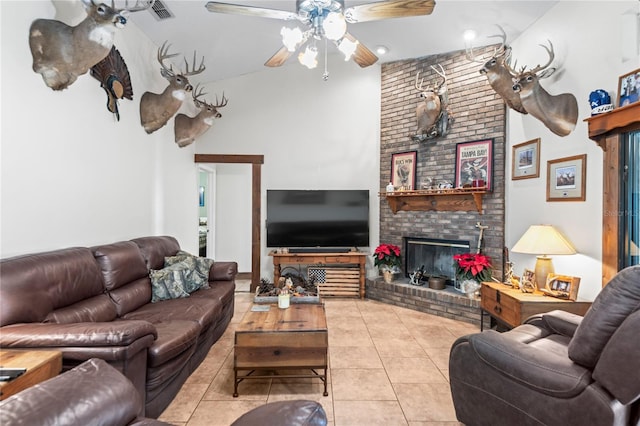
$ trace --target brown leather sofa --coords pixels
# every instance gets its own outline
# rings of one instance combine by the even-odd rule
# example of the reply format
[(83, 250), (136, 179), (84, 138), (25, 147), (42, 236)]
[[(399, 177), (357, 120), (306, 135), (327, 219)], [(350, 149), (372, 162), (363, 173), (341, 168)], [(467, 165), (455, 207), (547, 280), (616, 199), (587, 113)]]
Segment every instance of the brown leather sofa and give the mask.
[[(141, 397), (131, 383), (120, 373), (101, 359), (94, 358), (62, 374), (42, 383), (29, 388), (0, 402), (0, 424), (4, 426), (33, 425), (55, 425), (154, 426), (169, 425), (171, 424), (142, 416), (143, 406)], [(301, 400), (270, 403), (260, 406), (246, 413), (234, 422), (232, 426), (325, 426), (327, 422), (326, 415), (321, 405), (315, 401)]]
[(185, 298), (167, 300), (151, 303), (150, 269), (163, 269), (165, 256), (174, 256), (180, 249), (177, 239), (167, 236), (141, 238), (88, 248), (78, 247), (14, 257), (0, 261), (0, 347), (8, 349), (56, 349), (63, 353), (63, 372), (93, 358), (101, 358), (129, 378), (142, 397), (147, 417), (157, 418), (173, 399), (187, 378), (203, 360), (211, 347), (223, 334), (233, 315), (236, 268), (236, 262), (214, 262), (209, 275), (209, 289), (200, 289)]
[(584, 317), (559, 311), (531, 317), (522, 325), (502, 334), (491, 330), (459, 338), (453, 345), (450, 353), (449, 370), (451, 390), (458, 420), (467, 425), (640, 425), (640, 266), (632, 266), (618, 273), (602, 290)]

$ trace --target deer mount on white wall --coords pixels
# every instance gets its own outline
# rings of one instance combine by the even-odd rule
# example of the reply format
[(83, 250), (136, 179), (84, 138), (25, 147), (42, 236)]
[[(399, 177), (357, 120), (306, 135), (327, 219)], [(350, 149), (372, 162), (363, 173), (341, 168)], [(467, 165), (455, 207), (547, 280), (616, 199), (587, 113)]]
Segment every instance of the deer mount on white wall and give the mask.
[(502, 38), (501, 46), (495, 50), (492, 57), (485, 61), (476, 58), (471, 47), (467, 48), (466, 55), (470, 61), (483, 63), (483, 67), (479, 70), (480, 74), (485, 74), (491, 86), (503, 99), (509, 107), (523, 114), (529, 114), (539, 120), (550, 130), (557, 135), (565, 136), (571, 133), (575, 128), (578, 116), (578, 107), (576, 98), (573, 94), (567, 93), (556, 95), (549, 94), (540, 84), (540, 80), (549, 77), (556, 71), (556, 67), (550, 67), (555, 57), (552, 43), (549, 40), (549, 47), (541, 45), (547, 52), (550, 60), (544, 65), (538, 65), (528, 71), (526, 65), (516, 71), (516, 65), (510, 66), (511, 48), (506, 45), (506, 35), (503, 29), (499, 26), (502, 34), (497, 36)]
[(128, 7), (128, 1), (124, 9), (116, 9), (113, 0), (111, 7), (103, 3), (97, 3), (92, 0), (81, 0), (87, 14), (86, 18), (74, 27), (68, 25), (60, 21), (47, 19), (36, 19), (31, 25), (29, 33), (29, 43), (33, 59), (33, 67), (34, 72), (41, 74), (46, 85), (54, 90), (63, 90), (76, 81), (77, 77), (88, 72), (90, 68), (102, 61), (110, 53), (116, 29), (124, 27), (127, 22), (126, 13), (145, 10), (152, 6), (155, 0), (137, 1), (133, 7)]
[(184, 114), (177, 114), (174, 120), (175, 143), (181, 148), (190, 145), (197, 138), (209, 130), (214, 123), (214, 119), (221, 118), (222, 114), (218, 110), (227, 105), (228, 101), (223, 92), (222, 101), (219, 102), (216, 95), (216, 104), (211, 104), (198, 98), (207, 94), (197, 85), (195, 89), (191, 91), (194, 104), (200, 109), (199, 113), (194, 117), (190, 117)]
[(166, 41), (162, 45), (158, 50), (157, 59), (161, 66), (161, 75), (169, 81), (169, 84), (162, 93), (158, 94), (150, 92), (145, 92), (142, 96), (140, 104), (140, 110), (141, 124), (147, 133), (149, 134), (159, 129), (165, 125), (170, 118), (174, 116), (181, 106), (185, 98), (187, 93), (192, 91), (193, 87), (190, 83), (187, 77), (199, 74), (205, 70), (204, 61), (204, 57), (196, 70), (196, 53), (194, 52), (192, 69), (190, 71), (188, 62), (185, 57), (185, 72), (174, 72), (172, 66), (165, 65), (164, 60), (177, 56), (179, 54), (168, 54), (169, 46)]

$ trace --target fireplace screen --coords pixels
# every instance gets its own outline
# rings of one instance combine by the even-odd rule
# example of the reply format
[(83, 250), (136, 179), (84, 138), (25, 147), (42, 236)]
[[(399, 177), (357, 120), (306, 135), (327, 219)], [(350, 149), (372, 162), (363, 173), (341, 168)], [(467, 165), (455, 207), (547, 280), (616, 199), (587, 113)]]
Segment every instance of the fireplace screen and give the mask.
[(455, 278), (455, 268), (453, 256), (457, 254), (468, 253), (470, 249), (469, 241), (450, 240), (415, 237), (403, 237), (404, 269), (406, 278), (411, 273), (422, 268), (424, 273), (423, 280), (427, 281), (430, 276), (439, 276), (447, 278), (447, 284), (452, 286)]

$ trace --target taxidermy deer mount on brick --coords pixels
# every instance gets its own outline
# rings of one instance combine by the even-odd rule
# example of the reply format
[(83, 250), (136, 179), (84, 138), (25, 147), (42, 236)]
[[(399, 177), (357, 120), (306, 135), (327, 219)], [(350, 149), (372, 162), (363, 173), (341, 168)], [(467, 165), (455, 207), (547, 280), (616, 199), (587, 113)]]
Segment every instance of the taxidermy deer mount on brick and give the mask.
[(62, 90), (75, 82), (78, 76), (87, 73), (91, 67), (103, 60), (110, 53), (116, 29), (124, 27), (127, 21), (126, 13), (145, 10), (152, 6), (155, 0), (137, 1), (133, 7), (128, 7), (128, 1), (123, 9), (116, 9), (113, 0), (111, 7), (103, 3), (96, 3), (92, 0), (81, 0), (87, 14), (86, 18), (75, 27), (70, 26), (58, 20), (38, 19), (31, 24), (29, 35), (29, 43), (33, 59), (33, 68), (34, 72), (41, 74), (46, 85), (54, 90)]
[(196, 70), (196, 53), (194, 52), (193, 64), (191, 70), (189, 70), (189, 65), (185, 57), (185, 72), (174, 72), (171, 66), (167, 67), (164, 63), (164, 60), (179, 55), (177, 54), (168, 54), (169, 46), (166, 41), (158, 50), (157, 59), (161, 66), (161, 75), (169, 81), (169, 85), (159, 95), (151, 92), (145, 92), (142, 96), (140, 104), (140, 111), (141, 123), (146, 132), (149, 134), (159, 129), (165, 125), (171, 117), (173, 117), (181, 106), (188, 92), (191, 92), (193, 88), (187, 77), (199, 74), (205, 70), (204, 61), (204, 56), (199, 66)]
[(228, 101), (223, 92), (222, 101), (219, 102), (217, 96), (215, 105), (197, 98), (206, 95), (198, 85), (191, 93), (194, 103), (201, 111), (194, 117), (190, 117), (184, 114), (177, 114), (174, 120), (175, 143), (180, 147), (184, 147), (190, 145), (198, 137), (205, 133), (213, 124), (215, 119), (219, 118), (223, 115), (217, 110), (227, 105)]
[(448, 96), (446, 84), (447, 80), (445, 71), (442, 66), (438, 64), (440, 71), (433, 66), (431, 66), (434, 72), (442, 78), (441, 82), (436, 81), (433, 86), (424, 87), (424, 77), (418, 82), (420, 72), (416, 73), (415, 87), (423, 101), (416, 108), (417, 127), (416, 134), (411, 138), (421, 142), (427, 139), (446, 135), (450, 119), (447, 108), (448, 104)]
[(506, 34), (504, 30), (501, 26), (497, 25), (501, 32), (501, 34), (489, 36), (490, 37), (500, 37), (502, 40), (501, 45), (495, 49), (491, 57), (487, 59), (477, 58), (473, 51), (473, 47), (469, 46), (466, 50), (466, 56), (469, 61), (479, 63), (483, 65), (479, 72), (485, 75), (490, 85), (497, 94), (501, 96), (509, 108), (513, 109), (523, 114), (528, 114), (522, 105), (519, 93), (513, 90), (513, 77), (506, 65), (510, 61), (511, 49), (506, 42)]
[(540, 85), (539, 80), (548, 77), (555, 72), (555, 68), (549, 68), (554, 59), (553, 45), (549, 40), (549, 47), (541, 45), (548, 53), (549, 59), (545, 65), (539, 65), (527, 71), (525, 65), (519, 71), (515, 71), (507, 63), (507, 67), (513, 76), (514, 83), (512, 89), (519, 94), (523, 106), (528, 113), (539, 120), (556, 135), (565, 136), (571, 133), (575, 128), (578, 117), (578, 105), (575, 96), (569, 93), (557, 95), (551, 95)]

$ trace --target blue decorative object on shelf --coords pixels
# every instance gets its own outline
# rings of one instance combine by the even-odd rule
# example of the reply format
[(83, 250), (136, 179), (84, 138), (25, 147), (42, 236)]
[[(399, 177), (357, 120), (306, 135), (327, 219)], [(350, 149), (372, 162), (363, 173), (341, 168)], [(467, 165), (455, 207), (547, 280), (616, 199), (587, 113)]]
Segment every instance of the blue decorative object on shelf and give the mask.
[(591, 92), (589, 96), (589, 100), (591, 111), (592, 116), (607, 112), (613, 110), (613, 104), (611, 103), (611, 99), (609, 95), (604, 89), (598, 89)]

